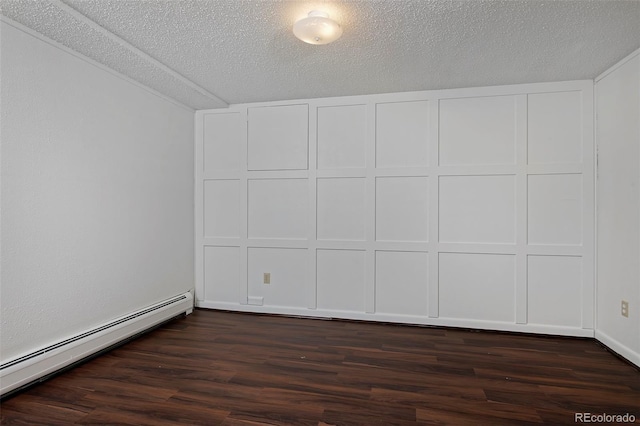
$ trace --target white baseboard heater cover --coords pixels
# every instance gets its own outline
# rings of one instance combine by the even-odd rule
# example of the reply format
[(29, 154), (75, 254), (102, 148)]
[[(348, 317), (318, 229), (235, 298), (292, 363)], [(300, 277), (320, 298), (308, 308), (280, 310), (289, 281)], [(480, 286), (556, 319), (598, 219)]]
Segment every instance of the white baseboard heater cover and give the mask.
[(194, 299), (192, 292), (187, 292), (121, 317), (82, 333), (48, 346), (0, 364), (0, 396), (36, 381), (52, 373), (132, 336), (183, 313), (188, 315), (193, 311)]

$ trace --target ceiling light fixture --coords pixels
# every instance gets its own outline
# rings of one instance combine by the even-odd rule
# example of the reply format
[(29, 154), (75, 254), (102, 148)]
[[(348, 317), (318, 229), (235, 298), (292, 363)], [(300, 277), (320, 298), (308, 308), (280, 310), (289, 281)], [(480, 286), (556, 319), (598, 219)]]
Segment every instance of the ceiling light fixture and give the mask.
[(314, 10), (310, 12), (307, 17), (296, 21), (293, 27), (293, 34), (299, 39), (307, 43), (317, 45), (322, 45), (330, 43), (341, 37), (343, 31), (340, 25), (335, 21), (329, 18), (328, 14), (324, 12)]

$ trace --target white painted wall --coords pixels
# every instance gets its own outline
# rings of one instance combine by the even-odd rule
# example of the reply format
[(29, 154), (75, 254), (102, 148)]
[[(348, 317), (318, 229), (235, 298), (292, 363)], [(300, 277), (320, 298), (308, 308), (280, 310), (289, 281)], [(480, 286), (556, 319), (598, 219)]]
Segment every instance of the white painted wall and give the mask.
[[(598, 214), (597, 233), (598, 248), (597, 275), (597, 338), (628, 359), (640, 366), (640, 122), (640, 51), (636, 51), (606, 72), (596, 80), (596, 136), (598, 152), (597, 207)], [(629, 301), (629, 318), (621, 316), (621, 300)]]
[[(196, 113), (196, 294), (199, 306), (226, 309), (588, 336), (594, 336), (594, 256), (593, 81), (569, 82), (247, 104)], [(271, 273), (271, 284), (262, 283), (265, 272)]]
[(3, 20), (1, 27), (1, 116), (2, 120), (1, 171), (1, 359), (5, 361), (193, 288), (193, 112), (166, 100), (64, 49), (39, 39)]

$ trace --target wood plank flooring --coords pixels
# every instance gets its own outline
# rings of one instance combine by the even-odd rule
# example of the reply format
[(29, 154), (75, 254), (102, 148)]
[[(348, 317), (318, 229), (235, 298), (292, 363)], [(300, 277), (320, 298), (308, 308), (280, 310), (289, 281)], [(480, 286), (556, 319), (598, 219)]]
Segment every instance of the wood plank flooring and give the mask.
[(575, 424), (574, 413), (609, 414), (633, 414), (640, 424), (640, 371), (610, 353), (594, 340), (367, 323), (290, 318), (203, 310), (196, 310), (191, 316), (173, 321), (123, 346), (4, 401), (0, 407), (2, 425), (124, 424), (131, 425), (399, 425), (422, 424), (480, 425)]

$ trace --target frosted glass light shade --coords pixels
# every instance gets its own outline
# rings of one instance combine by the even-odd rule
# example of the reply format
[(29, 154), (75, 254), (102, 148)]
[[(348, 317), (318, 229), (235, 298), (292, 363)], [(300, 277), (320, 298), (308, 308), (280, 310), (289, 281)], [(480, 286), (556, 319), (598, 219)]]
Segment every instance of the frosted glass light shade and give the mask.
[(306, 18), (301, 19), (296, 22), (293, 27), (293, 34), (299, 39), (307, 43), (317, 45), (321, 45), (330, 43), (341, 37), (343, 31), (341, 27), (338, 23), (331, 19), (327, 13), (316, 11), (311, 11)]

